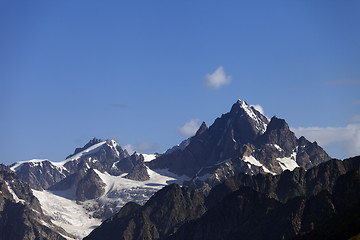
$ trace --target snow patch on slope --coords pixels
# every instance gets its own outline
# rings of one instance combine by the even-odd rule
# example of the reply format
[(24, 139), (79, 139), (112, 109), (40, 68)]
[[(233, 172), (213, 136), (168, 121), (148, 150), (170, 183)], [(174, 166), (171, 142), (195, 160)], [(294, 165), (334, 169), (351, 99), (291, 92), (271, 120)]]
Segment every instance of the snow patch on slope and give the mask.
[(71, 161), (76, 160), (82, 157), (96, 152), (99, 151), (102, 145), (106, 144), (106, 141), (105, 141), (95, 144), (88, 148), (66, 159), (67, 160), (58, 163), (61, 164), (59, 163), (65, 164), (67, 162)]
[(60, 191), (42, 191), (32, 190), (35, 197), (37, 197), (40, 202), (43, 211), (46, 215), (50, 216), (52, 223), (63, 228), (67, 232), (74, 235), (79, 239), (81, 239), (86, 236), (94, 229), (101, 224), (101, 220), (96, 218), (92, 218), (87, 212), (82, 205), (76, 203), (76, 201), (72, 200), (74, 197), (74, 190)]
[(254, 158), (256, 157), (250, 156), (245, 156), (245, 158), (243, 160), (246, 162), (248, 162), (256, 166), (260, 166), (258, 167), (264, 166), (256, 159)]
[(269, 170), (254, 157), (252, 156), (245, 156), (243, 159), (243, 161), (247, 162), (255, 166), (262, 167), (263, 171), (266, 173), (270, 173), (274, 175), (276, 174), (274, 173)]
[(101, 219), (93, 217), (96, 211), (105, 208), (111, 207), (115, 213), (128, 202), (132, 201), (142, 205), (157, 191), (169, 184), (174, 183), (182, 184), (184, 180), (189, 180), (189, 178), (184, 176), (178, 176), (165, 169), (157, 170), (147, 169), (150, 179), (146, 181), (137, 181), (125, 178), (124, 177), (125, 174), (118, 176), (114, 176), (107, 173), (102, 173), (98, 170), (94, 169), (95, 172), (105, 184), (105, 193), (99, 198), (76, 203), (75, 188), (64, 191), (40, 191), (32, 190), (34, 195), (38, 198), (45, 214), (50, 216), (54, 224), (59, 226), (69, 233), (76, 236), (80, 239), (86, 236), (95, 228), (101, 224)]
[(146, 154), (142, 153), (138, 155), (142, 155), (144, 158), (144, 162), (149, 162), (155, 159), (156, 157), (157, 159), (157, 155), (155, 154)]
[(50, 161), (47, 159), (33, 159), (31, 160), (25, 161), (21, 161), (14, 163), (14, 164), (10, 169), (15, 172), (20, 169), (21, 165), (25, 163), (31, 163), (33, 167), (34, 166), (38, 166), (40, 165), (42, 167), (44, 161)]
[(238, 103), (242, 104), (241, 105), (241, 107), (249, 117), (253, 119), (256, 123), (256, 129), (261, 132), (261, 134), (265, 133), (265, 132), (267, 128), (267, 124), (257, 117), (257, 116), (254, 112), (252, 107), (250, 106), (244, 101), (240, 99), (239, 98)]
[(299, 166), (296, 161), (296, 152), (293, 152), (290, 157), (279, 158), (275, 159), (279, 162), (279, 164), (283, 171), (288, 170), (293, 171), (296, 167), (300, 167)]
[(13, 197), (16, 203), (20, 203), (19, 202), (22, 204), (25, 204), (25, 200), (19, 198), (13, 190), (7, 181), (5, 181), (6, 187), (7, 185), (8, 190)]
[(114, 140), (110, 140), (109, 143), (106, 144), (112, 149), (113, 149), (117, 156), (119, 157), (120, 155), (119, 151), (117, 149), (118, 146), (121, 146)]

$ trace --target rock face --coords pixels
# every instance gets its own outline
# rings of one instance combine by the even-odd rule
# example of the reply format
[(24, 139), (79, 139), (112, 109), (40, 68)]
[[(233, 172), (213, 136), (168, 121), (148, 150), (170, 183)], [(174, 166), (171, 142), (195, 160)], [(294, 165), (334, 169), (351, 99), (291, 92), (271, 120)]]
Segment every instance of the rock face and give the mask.
[(149, 179), (143, 156), (135, 153), (131, 157), (125, 149), (124, 151), (118, 143), (113, 140), (102, 141), (101, 139), (94, 138), (81, 148), (76, 148), (73, 155), (69, 155), (65, 161), (57, 163), (51, 162), (48, 160), (33, 160), (13, 164), (11, 168), (21, 179), (29, 183), (32, 188), (39, 190), (45, 189), (58, 190), (67, 190), (80, 182), (81, 178), (85, 177), (85, 172), (90, 169), (95, 169), (101, 172), (105, 172), (115, 176), (126, 173), (127, 178), (140, 181), (144, 181)]
[(149, 176), (147, 172), (146, 167), (144, 163), (144, 157), (140, 154), (134, 153), (133, 155), (118, 162), (116, 166), (120, 169), (129, 173), (125, 176), (126, 178), (138, 181), (145, 181), (149, 179)]
[(18, 240), (49, 239), (66, 239), (62, 236), (72, 237), (62, 229), (53, 225), (48, 217), (43, 214), (39, 201), (34, 197), (28, 184), (19, 180), (14, 173), (7, 171), (0, 170), (0, 239), (9, 240)]
[(85, 177), (81, 178), (81, 179), (77, 185), (76, 192), (76, 199), (79, 201), (83, 201), (87, 200), (94, 199), (101, 196), (105, 191), (105, 183), (103, 183), (100, 177), (96, 174), (94, 170), (90, 169), (86, 172)]
[(75, 149), (74, 153), (68, 156), (65, 161), (58, 163), (51, 162), (47, 160), (33, 160), (21, 163), (16, 163), (10, 167), (22, 180), (26, 181), (35, 189), (66, 190), (65, 186), (70, 187), (72, 179), (76, 179), (86, 176), (82, 173), (88, 169), (95, 169), (101, 172), (116, 176), (124, 174), (126, 178), (139, 181), (145, 181), (149, 179), (147, 167), (155, 170), (160, 169), (165, 169), (179, 176), (185, 175), (192, 179), (184, 184), (190, 188), (200, 190), (207, 194), (213, 186), (219, 184), (226, 179), (239, 173), (254, 174), (262, 173), (278, 174), (288, 169), (292, 170), (297, 167), (308, 169), (320, 163), (331, 159), (326, 153), (316, 142), (312, 143), (302, 137), (297, 139), (284, 120), (274, 117), (270, 121), (259, 112), (242, 100), (238, 100), (231, 108), (230, 112), (224, 114), (209, 127), (203, 122), (196, 134), (158, 157), (154, 160), (146, 163), (141, 155), (135, 153), (131, 156), (114, 140), (103, 140), (95, 138), (89, 141), (84, 147)]
[[(292, 239), (295, 237), (299, 239), (348, 239), (358, 234), (360, 227), (360, 214), (359, 210), (360, 198), (359, 192), (354, 185), (360, 186), (360, 171), (351, 171), (339, 177), (336, 183), (332, 194), (325, 190), (309, 198), (302, 196), (293, 198), (285, 203), (281, 203), (258, 192), (246, 187), (242, 187), (238, 190), (228, 195), (198, 219), (188, 224), (183, 225), (175, 234), (166, 239), (181, 239), (264, 239)], [(342, 189), (340, 193), (337, 189)]]
[[(43, 193), (61, 196), (82, 206), (86, 214), (103, 220), (117, 212), (128, 200), (143, 204), (160, 187), (175, 181), (206, 195), (210, 193), (208, 199), (192, 192), (190, 198), (185, 197), (185, 190), (174, 191), (175, 187), (166, 190), (179, 195), (180, 201), (173, 201), (173, 207), (191, 209), (202, 204), (191, 202), (193, 197), (207, 203), (206, 208), (215, 204), (228, 194), (246, 186), (256, 192), (253, 196), (260, 193), (272, 198), (273, 204), (282, 204), (297, 196), (311, 196), (325, 189), (331, 191), (337, 177), (346, 172), (347, 168), (335, 160), (324, 167), (321, 163), (331, 159), (316, 142), (312, 143), (303, 137), (297, 138), (284, 120), (274, 117), (270, 120), (242, 100), (238, 100), (231, 108), (230, 112), (222, 115), (209, 127), (203, 122), (194, 136), (151, 160), (153, 156), (135, 153), (130, 156), (115, 140), (92, 139), (85, 146), (78, 148), (62, 162), (54, 162), (36, 159), (14, 164), (9, 168), (34, 189), (41, 190), (50, 190)], [(134, 236), (148, 238), (161, 238), (174, 233), (179, 226), (186, 222), (199, 217), (202, 210), (193, 215), (188, 216), (188, 210), (184, 212), (165, 210), (160, 206), (167, 206), (169, 197), (159, 205), (146, 205), (147, 209), (130, 203), (117, 217), (126, 216), (130, 221), (121, 220), (122, 226), (127, 229), (124, 236)], [(71, 228), (73, 224), (58, 217), (61, 213), (49, 210), (58, 209), (49, 203), (45, 209), (54, 220), (61, 219), (61, 226)], [(218, 185), (220, 193), (216, 199), (209, 190)], [(328, 169), (312, 173), (311, 168), (318, 165)], [(137, 222), (132, 220), (140, 214), (142, 219)], [(336, 166), (342, 166), (344, 170), (332, 170)], [(164, 221), (157, 217), (159, 210)], [(167, 218), (176, 214), (180, 217)], [(228, 178), (224, 185), (219, 185)], [(264, 199), (260, 194), (257, 199)], [(288, 185), (295, 187), (289, 190)], [(161, 214), (169, 212), (169, 216)], [(48, 198), (38, 198), (44, 201)], [(291, 174), (288, 170), (295, 170)]]
[(186, 188), (182, 188), (175, 184), (165, 187), (155, 194), (149, 200), (143, 207), (134, 203), (129, 203), (122, 208), (118, 214), (107, 220), (87, 237), (83, 239), (104, 239), (160, 239), (175, 232), (179, 226), (200, 216), (205, 212), (204, 196), (200, 193), (192, 191)]
[(30, 160), (30, 161), (22, 163), (19, 165), (15, 164), (10, 168), (17, 172), (16, 173), (18, 177), (24, 181), (28, 182), (32, 188), (38, 190), (47, 189), (56, 183), (67, 177), (69, 175), (69, 171), (66, 169), (60, 168), (56, 166), (48, 160)]
[[(360, 225), (360, 214), (359, 210), (360, 202), (360, 156), (342, 161), (332, 160), (314, 167), (306, 172), (300, 168), (292, 172), (286, 171), (278, 176), (266, 175), (251, 175), (241, 174), (231, 178), (214, 188), (206, 198), (203, 194), (173, 185), (164, 188), (158, 192), (143, 206), (131, 203), (123, 207), (118, 214), (107, 220), (98, 228), (93, 231), (86, 239), (185, 239), (291, 239), (295, 238), (304, 239), (347, 239), (359, 233)], [(334, 227), (329, 231), (328, 226)]]
[(213, 188), (208, 196), (208, 205), (212, 206), (213, 205), (228, 194), (242, 187), (249, 187), (264, 194), (284, 203), (290, 199), (300, 196), (310, 197), (319, 193), (324, 190), (331, 192), (338, 177), (352, 170), (360, 170), (360, 158), (358, 157), (344, 160), (343, 161), (334, 159), (319, 165), (306, 171), (304, 169), (298, 168), (293, 171), (286, 171), (279, 175), (263, 175), (261, 174), (253, 176), (241, 173), (224, 181), (223, 183)]
[(82, 148), (75, 150), (74, 154), (67, 158), (64, 162), (64, 167), (69, 170), (70, 174), (77, 172), (81, 169), (88, 168), (96, 169), (102, 172), (108, 172), (112, 175), (119, 175), (123, 173), (122, 171), (116, 168), (116, 163), (121, 160), (130, 156), (125, 149), (124, 151), (117, 142), (113, 140), (109, 140), (103, 141), (100, 139), (94, 138)]
[(278, 174), (288, 169), (292, 170), (297, 167), (302, 167), (308, 169), (330, 159), (326, 153), (316, 142), (312, 143), (307, 140), (303, 137), (297, 139), (294, 133), (290, 130), (288, 125), (285, 120), (274, 117), (269, 121), (266, 117), (242, 100), (238, 100), (232, 107), (230, 112), (223, 115), (219, 118), (208, 128), (204, 122), (194, 136), (188, 140), (188, 144), (184, 148), (170, 151), (170, 154), (164, 154), (148, 164), (151, 169), (166, 169), (179, 175), (186, 175), (192, 178), (186, 185), (192, 188), (201, 190), (206, 193), (214, 186), (220, 183), (229, 177), (233, 176), (241, 172), (249, 174), (267, 173)]

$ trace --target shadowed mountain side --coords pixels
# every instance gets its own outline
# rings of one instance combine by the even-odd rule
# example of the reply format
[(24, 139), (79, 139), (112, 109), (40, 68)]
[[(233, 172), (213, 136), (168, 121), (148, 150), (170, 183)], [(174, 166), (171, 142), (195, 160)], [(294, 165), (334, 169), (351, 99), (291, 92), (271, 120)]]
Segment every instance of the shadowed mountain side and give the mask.
[(295, 239), (347, 239), (360, 233), (360, 215), (359, 211), (360, 197), (360, 191), (353, 186), (360, 186), (360, 171), (352, 171), (339, 177), (336, 183), (334, 193), (331, 194), (325, 190), (314, 196), (308, 199), (304, 197), (295, 197), (283, 204), (249, 188), (243, 187), (227, 196), (198, 219), (183, 225), (175, 234), (169, 236), (166, 240), (177, 240), (184, 239), (201, 240), (212, 239), (216, 240), (229, 239), (250, 239), (254, 240), (269, 239), (291, 239), (297, 236), (299, 237)]
[(226, 180), (221, 184), (214, 187), (210, 192), (207, 198), (207, 202), (208, 206), (212, 206), (228, 194), (244, 186), (250, 187), (255, 190), (280, 201), (285, 202), (289, 199), (298, 196), (304, 196), (309, 197), (318, 193), (324, 190), (331, 192), (336, 181), (339, 176), (344, 174), (349, 171), (356, 170), (360, 170), (360, 156), (357, 157), (346, 159), (342, 161), (334, 159), (328, 161), (312, 168), (307, 171), (301, 168), (297, 168), (293, 171), (286, 171), (279, 175), (272, 176), (268, 174), (266, 175), (259, 174), (253, 176), (245, 174), (239, 174)]
[(204, 196), (200, 193), (192, 191), (186, 188), (182, 188), (175, 184), (173, 184), (163, 188), (155, 194), (149, 200), (144, 206), (140, 206), (134, 203), (129, 203), (122, 208), (118, 214), (107, 220), (89, 235), (85, 240), (96, 239), (108, 240), (117, 238), (124, 239), (159, 239), (175, 232), (183, 223), (200, 217), (206, 211), (204, 200)]
[(183, 184), (193, 189), (197, 189), (207, 194), (211, 188), (224, 181), (224, 180), (241, 172), (253, 175), (261, 173), (279, 174), (286, 170), (292, 170), (297, 167), (308, 169), (331, 159), (328, 155), (316, 142), (312, 143), (301, 136), (298, 140), (284, 119), (280, 119), (274, 116), (270, 121), (259, 112), (242, 100), (238, 100), (232, 107), (229, 112), (216, 119), (212, 125), (208, 128), (205, 123), (202, 124), (196, 134), (188, 140), (185, 147), (170, 151), (170, 153), (161, 155), (152, 161), (146, 164), (152, 169), (166, 169), (178, 175), (186, 175), (193, 179)]
[(39, 201), (32, 193), (31, 189), (28, 184), (18, 179), (18, 177), (12, 172), (0, 170), (0, 239), (5, 240), (29, 240), (35, 239), (44, 240), (48, 239), (61, 240), (65, 240), (65, 235), (69, 235), (62, 229), (52, 224), (49, 217), (45, 216), (42, 211)]
[(359, 200), (357, 191), (359, 186), (357, 181), (360, 167), (360, 156), (341, 161), (333, 160), (321, 164), (307, 171), (299, 168), (292, 172), (286, 171), (279, 176), (263, 175), (259, 174), (254, 176), (242, 174), (231, 178), (214, 188), (206, 198), (202, 194), (174, 185), (167, 186), (155, 194), (143, 207), (132, 204), (128, 205), (112, 218), (106, 221), (85, 239), (111, 239), (115, 237), (122, 239), (263, 239), (290, 239), (298, 235), (308, 234), (316, 229), (320, 229), (323, 224), (357, 206)]

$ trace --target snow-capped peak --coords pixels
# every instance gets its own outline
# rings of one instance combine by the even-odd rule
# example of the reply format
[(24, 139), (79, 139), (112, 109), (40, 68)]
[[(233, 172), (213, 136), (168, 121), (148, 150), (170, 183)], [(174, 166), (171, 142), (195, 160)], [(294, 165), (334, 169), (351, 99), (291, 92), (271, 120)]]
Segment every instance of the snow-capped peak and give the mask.
[(120, 154), (117, 148), (120, 147), (120, 144), (114, 140), (107, 140), (106, 143), (117, 155), (118, 157)]
[(42, 166), (43, 162), (46, 161), (50, 161), (47, 159), (31, 159), (33, 160), (21, 161), (17, 162), (13, 164), (10, 168), (12, 171), (16, 172), (17, 168), (18, 170), (20, 166), (21, 167), (22, 164), (26, 163), (30, 163), (34, 165), (34, 166), (38, 165)]
[(100, 148), (102, 146), (107, 142), (105, 141), (95, 144), (88, 148), (70, 157), (65, 160), (66, 162), (79, 159), (80, 158), (87, 155), (97, 152)]
[[(236, 103), (233, 106), (232, 110), (236, 111), (236, 114), (239, 110), (237, 109), (242, 108), (246, 115), (248, 115), (256, 124), (256, 126), (257, 130), (261, 132), (262, 135), (266, 130), (267, 128), (267, 123), (258, 116), (260, 114), (261, 117), (261, 113), (259, 112), (254, 112), (255, 108), (249, 105), (244, 101), (240, 99), (238, 99)], [(266, 119), (265, 115), (263, 118)]]

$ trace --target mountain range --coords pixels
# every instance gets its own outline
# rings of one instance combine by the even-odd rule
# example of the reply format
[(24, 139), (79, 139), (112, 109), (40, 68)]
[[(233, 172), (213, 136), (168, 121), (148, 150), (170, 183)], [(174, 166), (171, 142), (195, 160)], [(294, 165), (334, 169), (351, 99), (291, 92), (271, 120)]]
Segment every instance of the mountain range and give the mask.
[[(347, 239), (359, 233), (360, 225), (360, 194), (359, 190), (360, 182), (360, 157), (343, 160), (330, 160), (306, 171), (298, 168), (291, 172), (286, 171), (279, 175), (249, 175), (242, 173), (226, 180), (212, 189), (208, 196), (196, 191), (173, 184), (164, 188), (158, 192), (143, 206), (132, 203), (125, 205), (118, 214), (107, 220), (89, 235), (85, 240), (106, 239), (290, 239), (294, 238), (303, 239)], [(335, 223), (341, 224), (332, 229), (327, 228)]]
[[(5, 202), (9, 202), (26, 209), (33, 214), (18, 213), (22, 216), (26, 216), (31, 220), (24, 220), (33, 230), (25, 231), (17, 237), (8, 238), (4, 228), (0, 229), (1, 239), (35, 239), (36, 235), (40, 239), (80, 239), (91, 233), (86, 239), (105, 239), (104, 230), (107, 236), (121, 236), (121, 239), (211, 239), (205, 233), (211, 234), (210, 228), (221, 236), (212, 239), (233, 239), (243, 234), (249, 239), (261, 239), (271, 226), (273, 217), (284, 214), (289, 221), (298, 223), (290, 226), (287, 222), (274, 226), (279, 228), (275, 239), (308, 236), (322, 226), (316, 216), (307, 215), (302, 212), (308, 204), (325, 202), (330, 206), (334, 206), (329, 217), (337, 219), (354, 207), (339, 196), (338, 177), (343, 176), (346, 185), (357, 179), (356, 171), (352, 176), (352, 171), (359, 170), (359, 158), (344, 160), (331, 160), (330, 156), (315, 142), (311, 142), (303, 137), (297, 138), (291, 130), (285, 120), (274, 117), (269, 119), (242, 100), (238, 100), (231, 108), (229, 112), (216, 119), (210, 127), (203, 123), (194, 136), (173, 147), (164, 153), (151, 155), (135, 153), (131, 155), (114, 140), (91, 139), (85, 146), (78, 148), (62, 162), (54, 162), (44, 159), (35, 159), (0, 167), (1, 173), (14, 180), (1, 180), (1, 185), (8, 194), (0, 202), (2, 213), (9, 211)], [(255, 228), (257, 235), (244, 231), (251, 225), (262, 222), (263, 229)], [(212, 225), (217, 217), (233, 223), (226, 225), (219, 224), (219, 230)], [(16, 181), (27, 187), (19, 190), (16, 185), (6, 185), (12, 181)], [(0, 226), (6, 226), (10, 220), (2, 215)], [(342, 209), (338, 203), (342, 201), (346, 202), (346, 208)], [(286, 209), (290, 209), (295, 215), (286, 215)], [(41, 234), (47, 229), (51, 237)], [(229, 230), (227, 233), (221, 231), (220, 226)], [(27, 203), (29, 198), (34, 199), (31, 204)], [(302, 217), (310, 219), (303, 222)], [(286, 228), (287, 233), (280, 230)], [(240, 227), (235, 229), (234, 224)]]

